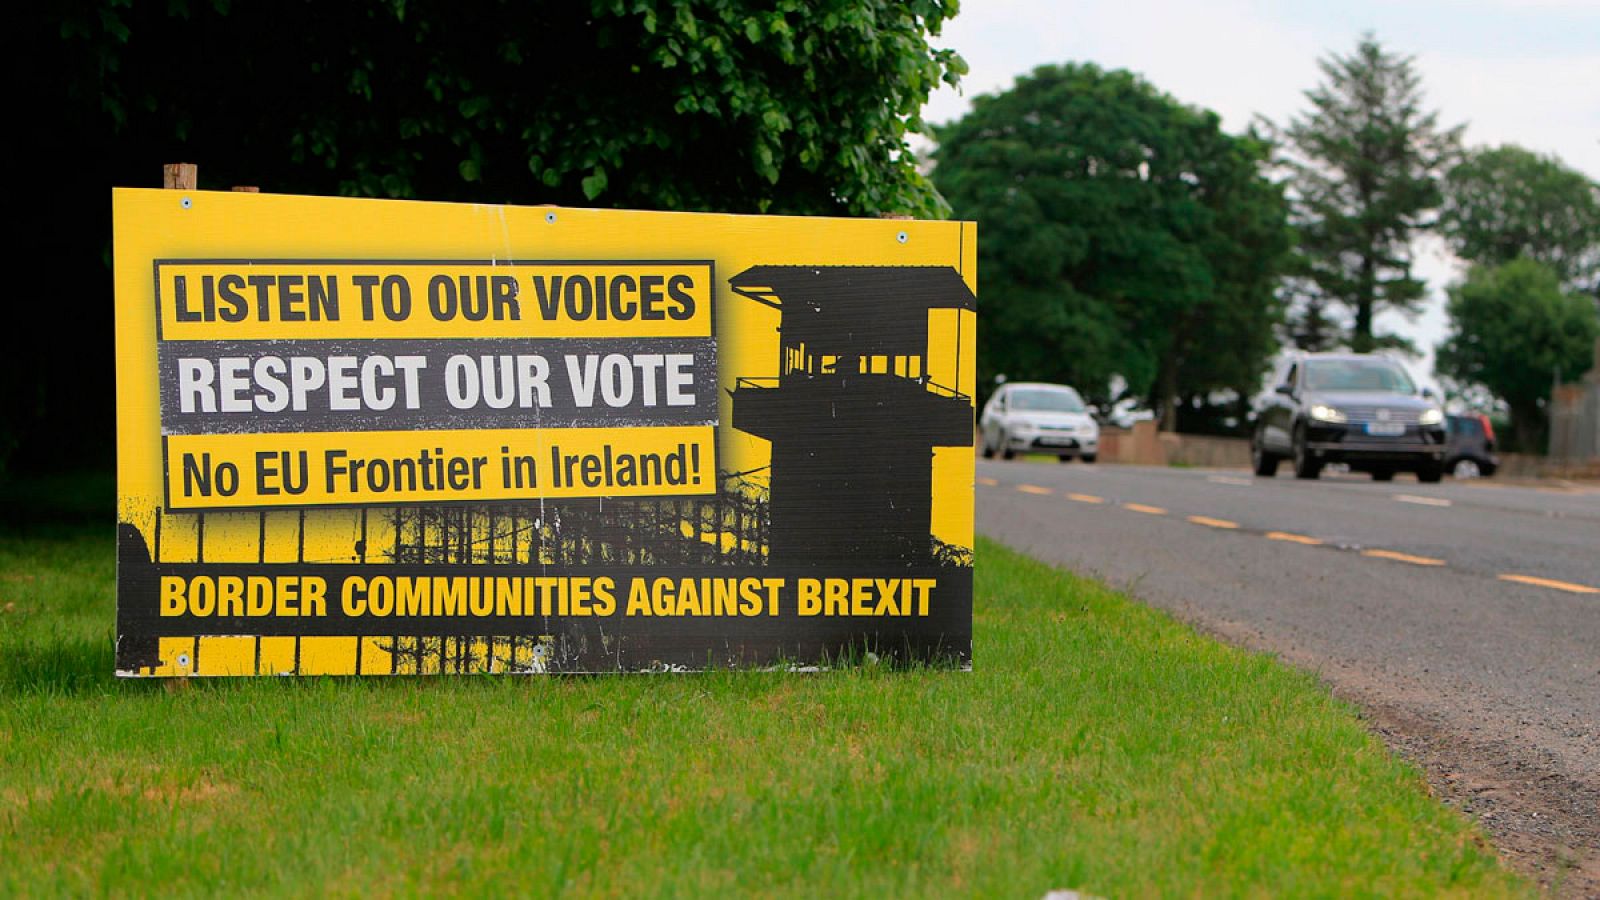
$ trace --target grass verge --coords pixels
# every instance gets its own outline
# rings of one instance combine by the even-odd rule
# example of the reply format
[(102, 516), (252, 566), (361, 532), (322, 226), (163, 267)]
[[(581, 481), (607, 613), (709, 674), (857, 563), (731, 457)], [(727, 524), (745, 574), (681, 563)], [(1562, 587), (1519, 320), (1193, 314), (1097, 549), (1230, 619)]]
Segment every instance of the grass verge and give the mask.
[(75, 525), (0, 535), (0, 860), (0, 895), (172, 892), (359, 893), (514, 892), (531, 894), (1038, 895), (1057, 887), (1105, 895), (1519, 895), (1532, 888), (1502, 868), (1472, 825), (1431, 800), (1418, 773), (1395, 759), (1310, 677), (1213, 642), (1094, 583), (1065, 575), (990, 543), (979, 544), (974, 672), (849, 670), (812, 676), (758, 673), (618, 677), (196, 681), (179, 689), (112, 679), (113, 564), (110, 528)]

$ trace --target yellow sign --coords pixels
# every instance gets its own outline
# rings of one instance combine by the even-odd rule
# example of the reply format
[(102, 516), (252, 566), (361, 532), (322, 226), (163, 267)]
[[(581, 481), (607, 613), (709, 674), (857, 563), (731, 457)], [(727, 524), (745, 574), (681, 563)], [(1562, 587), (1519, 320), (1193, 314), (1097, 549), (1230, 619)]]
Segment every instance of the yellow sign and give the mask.
[(789, 218), (424, 203), (191, 191), (114, 191), (119, 425), (119, 674), (134, 675), (602, 671), (811, 662), (858, 648), (968, 664), (970, 647), (976, 227), (970, 223)]

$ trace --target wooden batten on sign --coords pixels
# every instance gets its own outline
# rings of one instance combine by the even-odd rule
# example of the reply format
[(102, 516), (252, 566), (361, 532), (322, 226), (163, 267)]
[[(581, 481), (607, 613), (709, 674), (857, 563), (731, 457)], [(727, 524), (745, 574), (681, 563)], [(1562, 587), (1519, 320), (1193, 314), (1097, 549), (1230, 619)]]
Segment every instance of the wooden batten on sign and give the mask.
[[(196, 164), (184, 163), (163, 164), (163, 189), (198, 190), (198, 168)], [(232, 192), (259, 193), (261, 189), (257, 186), (237, 185), (230, 188)]]

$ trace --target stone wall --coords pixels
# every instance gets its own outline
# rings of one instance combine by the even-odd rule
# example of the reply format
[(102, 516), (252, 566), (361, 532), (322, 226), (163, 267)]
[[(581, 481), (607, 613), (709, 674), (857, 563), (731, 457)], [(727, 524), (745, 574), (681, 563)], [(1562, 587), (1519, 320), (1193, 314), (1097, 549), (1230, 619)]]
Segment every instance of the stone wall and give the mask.
[(1136, 422), (1132, 429), (1104, 428), (1101, 433), (1099, 458), (1104, 462), (1146, 465), (1180, 465), (1204, 468), (1244, 468), (1250, 465), (1248, 440), (1240, 438), (1228, 438), (1158, 432), (1155, 421)]

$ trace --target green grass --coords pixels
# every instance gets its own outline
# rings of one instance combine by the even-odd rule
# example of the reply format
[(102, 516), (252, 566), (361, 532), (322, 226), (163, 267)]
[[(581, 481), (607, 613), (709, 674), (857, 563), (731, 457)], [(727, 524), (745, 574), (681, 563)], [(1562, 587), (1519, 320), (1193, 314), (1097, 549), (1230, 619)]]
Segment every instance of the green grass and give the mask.
[(850, 670), (809, 676), (770, 673), (542, 678), (222, 680), (181, 685), (115, 682), (112, 671), (113, 566), (110, 527), (57, 524), (0, 540), (0, 895), (281, 893), (706, 895), (1035, 896), (1064, 887), (1105, 895), (1521, 895), (1532, 888), (1505, 871), (1470, 823), (1431, 800), (1417, 772), (1396, 760), (1310, 677), (1215, 643), (1094, 583), (1062, 574), (986, 542), (979, 546), (974, 672)]

